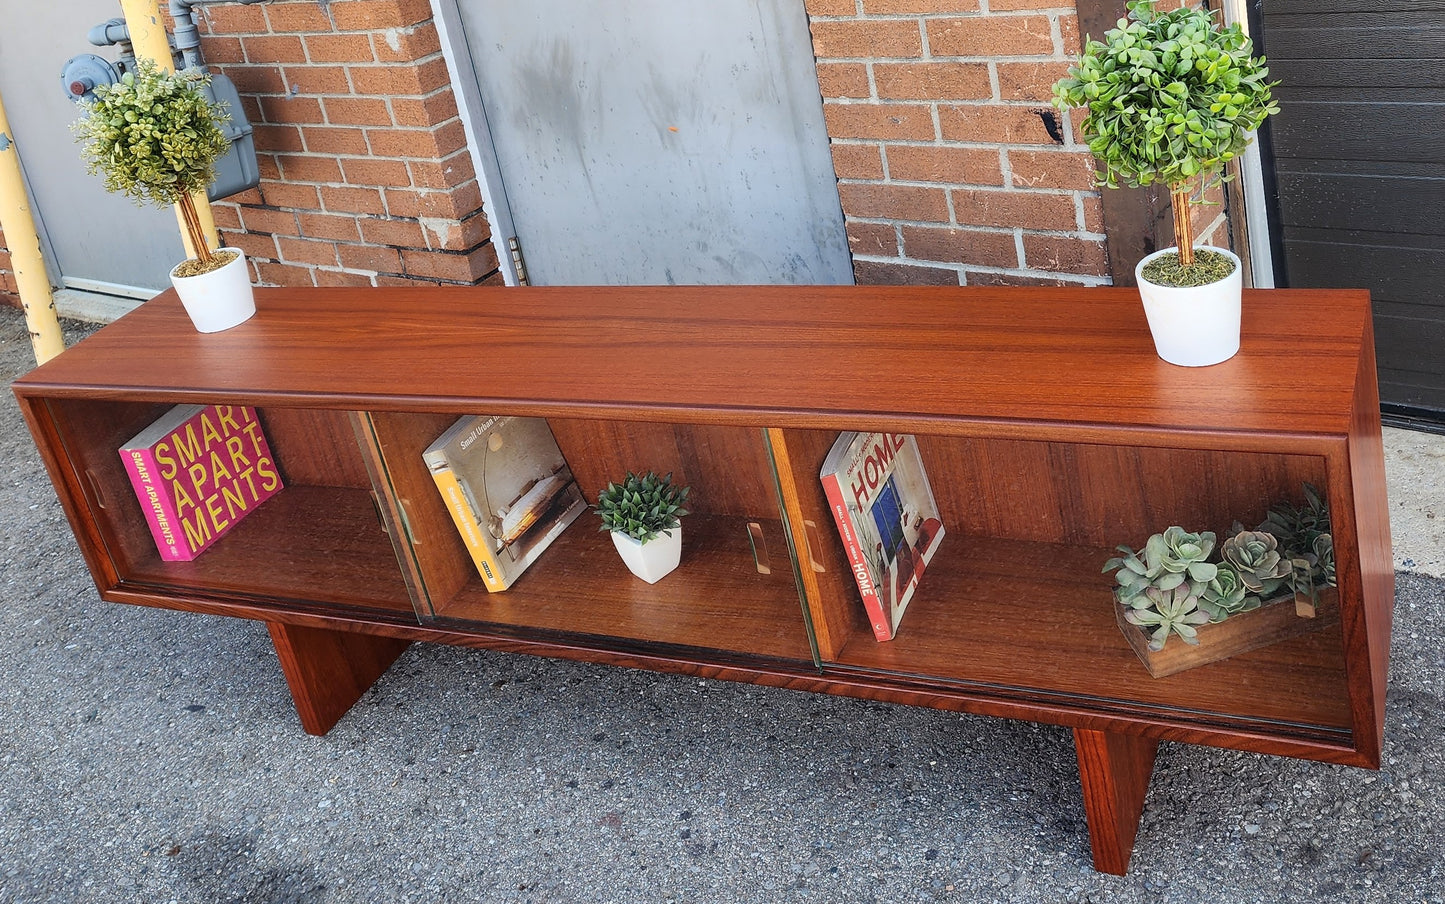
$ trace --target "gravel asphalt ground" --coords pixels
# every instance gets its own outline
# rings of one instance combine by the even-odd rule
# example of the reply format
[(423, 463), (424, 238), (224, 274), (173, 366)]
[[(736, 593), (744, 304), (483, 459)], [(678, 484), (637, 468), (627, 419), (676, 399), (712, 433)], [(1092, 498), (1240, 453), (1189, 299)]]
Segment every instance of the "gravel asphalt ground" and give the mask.
[[(1166, 743), (1162, 745), (1129, 877), (1093, 873), (1070, 734), (1059, 728), (621, 669), (437, 646), (414, 645), (326, 738), (302, 733), (264, 628), (255, 623), (99, 602), (11, 394), (0, 400), (0, 456), (9, 461), (0, 495), (3, 590), (0, 638), (0, 902), (620, 902), (1048, 902), (1445, 902), (1445, 648), (1445, 580), (1399, 574), (1384, 766), (1379, 772)], [(33, 364), (21, 315), (0, 308), (0, 369), (11, 380)]]

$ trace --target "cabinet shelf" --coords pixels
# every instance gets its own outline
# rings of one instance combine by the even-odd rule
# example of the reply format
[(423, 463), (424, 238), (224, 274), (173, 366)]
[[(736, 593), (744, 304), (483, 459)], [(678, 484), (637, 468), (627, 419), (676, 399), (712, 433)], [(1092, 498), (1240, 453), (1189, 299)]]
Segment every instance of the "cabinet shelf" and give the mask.
[(926, 574), (894, 641), (877, 643), (865, 627), (853, 630), (833, 666), (984, 686), (996, 693), (1045, 696), (1078, 708), (1165, 713), (1176, 718), (1271, 724), (1337, 734), (1351, 729), (1344, 655), (1338, 622), (1291, 640), (1162, 679), (1151, 678), (1115, 624), (1110, 578), (1098, 572), (1112, 552), (1108, 548), (951, 536)]
[[(435, 619), (479, 631), (498, 626), (726, 651), (806, 662), (812, 660), (794, 575), (780, 522), (754, 522), (745, 518), (697, 514), (685, 518), (683, 566), (654, 585), (632, 576), (620, 560), (608, 536), (596, 529), (589, 515), (563, 532), (529, 570), (504, 592), (488, 593), (479, 577), (473, 576), (454, 597), (434, 603)], [(758, 572), (749, 540), (749, 524), (758, 525), (766, 542), (768, 574)]]

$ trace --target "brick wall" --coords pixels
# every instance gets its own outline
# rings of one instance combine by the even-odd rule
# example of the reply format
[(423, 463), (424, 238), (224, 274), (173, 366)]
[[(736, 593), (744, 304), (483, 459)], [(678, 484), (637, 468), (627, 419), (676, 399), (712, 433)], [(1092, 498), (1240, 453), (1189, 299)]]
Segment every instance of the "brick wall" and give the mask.
[(242, 248), (255, 263), (258, 283), (280, 285), (386, 285), (418, 281), (469, 284), (500, 280), (497, 260), (428, 0), (308, 0), (251, 5), (219, 4), (199, 6), (206, 60), (235, 81), (254, 127), (262, 185), (213, 208), (226, 244)]
[(1099, 197), (1092, 185), (1092, 158), (1049, 104), (1051, 84), (1065, 73), (1080, 44), (1075, 10), (1070, 0), (807, 0), (824, 106), (857, 280), (861, 283), (958, 284), (1107, 283), (1108, 270)]

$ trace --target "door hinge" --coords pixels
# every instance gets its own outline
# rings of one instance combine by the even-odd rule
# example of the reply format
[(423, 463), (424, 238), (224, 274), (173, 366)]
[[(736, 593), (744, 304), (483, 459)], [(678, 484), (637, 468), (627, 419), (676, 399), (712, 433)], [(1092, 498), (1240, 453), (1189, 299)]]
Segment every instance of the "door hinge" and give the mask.
[(518, 286), (529, 286), (525, 261), (518, 237), (514, 236), (508, 239), (508, 245), (516, 276)]

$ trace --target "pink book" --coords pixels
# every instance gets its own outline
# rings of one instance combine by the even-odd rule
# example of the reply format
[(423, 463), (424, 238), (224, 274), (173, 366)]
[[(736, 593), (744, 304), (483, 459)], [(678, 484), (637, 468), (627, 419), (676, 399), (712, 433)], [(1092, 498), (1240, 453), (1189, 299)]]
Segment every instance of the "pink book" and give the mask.
[(118, 450), (163, 561), (191, 561), (283, 487), (282, 479), (254, 409), (244, 406), (212, 405), (177, 405)]

